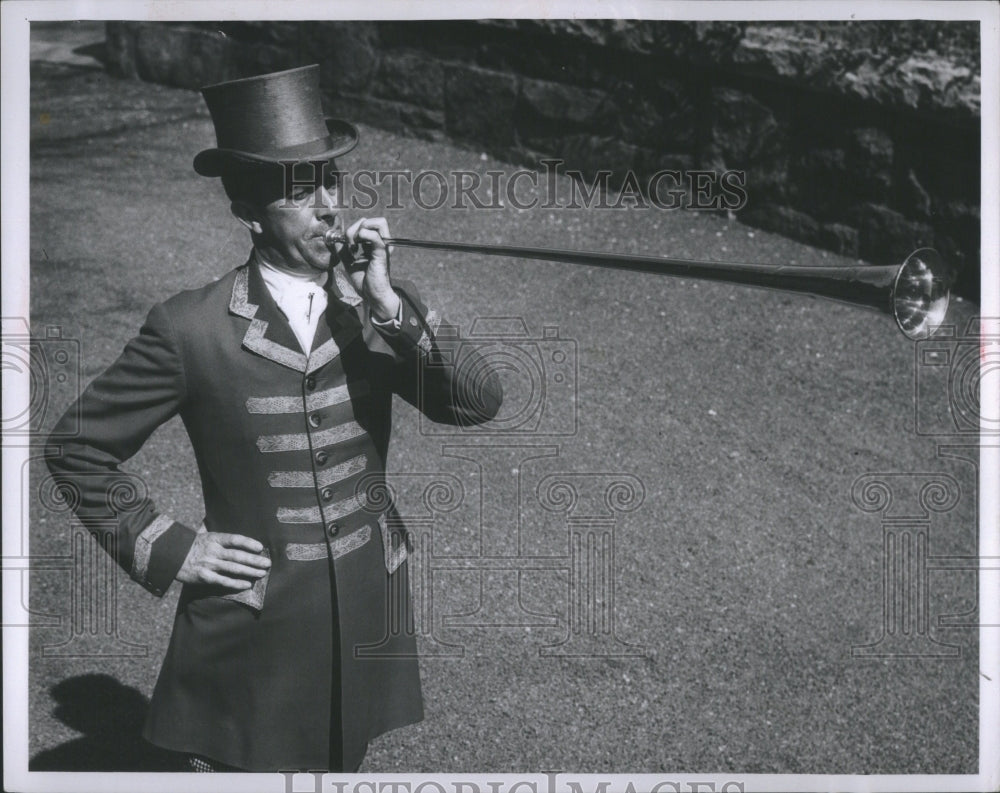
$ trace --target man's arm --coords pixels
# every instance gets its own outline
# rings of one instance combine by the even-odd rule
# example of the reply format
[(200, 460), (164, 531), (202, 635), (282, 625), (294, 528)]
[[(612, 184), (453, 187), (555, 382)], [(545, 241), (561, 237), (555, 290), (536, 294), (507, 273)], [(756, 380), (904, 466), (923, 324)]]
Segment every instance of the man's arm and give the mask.
[(439, 339), (436, 334), (442, 320), (422, 303), (415, 287), (407, 282), (394, 282), (394, 289), (401, 303), (398, 330), (372, 320), (399, 359), (394, 369), (393, 390), (435, 422), (465, 426), (481, 424), (496, 418), (502, 403), (502, 388), (499, 377), (473, 347), (467, 346), (460, 359), (460, 342), (457, 338)]
[(47, 460), (55, 482), (74, 507), (75, 515), (132, 577), (155, 595), (163, 595), (186, 557), (195, 533), (166, 515), (159, 514), (149, 496), (144, 482), (137, 476), (120, 471), (119, 465), (134, 455), (155, 429), (179, 411), (186, 392), (183, 370), (170, 320), (162, 305), (153, 307), (138, 335), (129, 342), (119, 358), (89, 385), (77, 402), (54, 428), (53, 437), (65, 436), (74, 417), (79, 416), (80, 433), (66, 441), (49, 440), (51, 445), (61, 446), (61, 454)]
[(364, 255), (356, 259), (348, 253), (345, 263), (353, 281), (369, 307), (373, 324), (399, 358), (393, 373), (393, 390), (434, 421), (465, 426), (483, 423), (497, 417), (502, 401), (502, 390), (499, 377), (479, 354), (466, 348), (468, 353), (458, 361), (458, 339), (442, 343), (435, 336), (441, 321), (437, 314), (424, 307), (414, 286), (405, 282), (389, 282), (388, 253), (384, 239), (390, 236), (385, 218), (362, 218), (350, 227), (345, 235), (349, 242), (364, 247)]
[(161, 597), (175, 578), (183, 582), (213, 584), (238, 591), (252, 587), (251, 579), (263, 576), (271, 562), (259, 554), (264, 547), (255, 540), (236, 534), (194, 531), (164, 514), (158, 513), (141, 478), (121, 471), (120, 465), (135, 454), (156, 428), (180, 411), (188, 392), (177, 337), (165, 307), (158, 305), (151, 310), (139, 334), (127, 344), (121, 356), (91, 384), (53, 430), (53, 438), (67, 435), (72, 421), (79, 420), (80, 432), (70, 440), (59, 443), (62, 453), (47, 460), (54, 479), (81, 522), (131, 577), (152, 593)]

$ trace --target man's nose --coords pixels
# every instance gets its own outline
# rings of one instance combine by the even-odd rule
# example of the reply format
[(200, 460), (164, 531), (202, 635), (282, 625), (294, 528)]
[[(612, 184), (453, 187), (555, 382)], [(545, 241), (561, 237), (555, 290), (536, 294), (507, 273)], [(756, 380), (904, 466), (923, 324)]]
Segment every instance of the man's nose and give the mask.
[(339, 209), (336, 190), (328, 190), (325, 186), (321, 186), (317, 193), (316, 208), (317, 216), (323, 219), (328, 220), (333, 219), (336, 215)]
[(338, 192), (336, 188), (329, 188), (325, 185), (321, 185), (319, 191), (320, 203), (334, 209), (338, 208)]

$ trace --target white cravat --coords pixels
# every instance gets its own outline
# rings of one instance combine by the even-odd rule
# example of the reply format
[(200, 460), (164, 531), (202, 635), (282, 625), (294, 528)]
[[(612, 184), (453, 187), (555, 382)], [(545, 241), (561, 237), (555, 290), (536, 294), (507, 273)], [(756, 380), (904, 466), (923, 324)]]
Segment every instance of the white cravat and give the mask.
[(327, 278), (327, 272), (314, 271), (294, 273), (279, 269), (267, 263), (255, 249), (255, 254), (263, 280), (274, 300), (287, 319), (304, 352), (308, 355), (311, 351), (312, 343), (318, 323), (327, 307), (327, 293), (324, 288)]

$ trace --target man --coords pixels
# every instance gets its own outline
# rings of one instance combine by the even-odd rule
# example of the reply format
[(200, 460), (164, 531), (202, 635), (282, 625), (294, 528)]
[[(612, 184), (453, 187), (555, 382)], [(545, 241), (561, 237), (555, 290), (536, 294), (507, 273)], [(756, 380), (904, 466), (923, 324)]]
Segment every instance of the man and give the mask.
[[(460, 366), (449, 365), (434, 336), (439, 321), (408, 284), (389, 280), (388, 226), (383, 218), (355, 220), (346, 230), (336, 201), (336, 157), (352, 150), (359, 137), (352, 124), (322, 117), (316, 65), (222, 84), (204, 89), (219, 144), (194, 158), (197, 173), (222, 179), (234, 215), (250, 232), (254, 248), (247, 263), (207, 286), (179, 294), (151, 309), (145, 324), (114, 364), (88, 387), (74, 409), (83, 429), (50, 464), (54, 477), (76, 503), (76, 515), (141, 585), (162, 596), (174, 578), (183, 584), (167, 654), (155, 688), (144, 734), (152, 743), (188, 756), (195, 770), (356, 770), (372, 737), (423, 718), (413, 633), (398, 628), (408, 622), (407, 540), (383, 483), (394, 392), (436, 420), (458, 424), (488, 421), (498, 412), (502, 395), (496, 375), (474, 376), (484, 362), (470, 357)], [(158, 512), (141, 488), (119, 469), (163, 421), (180, 414), (197, 458), (206, 507), (205, 523), (195, 531)], [(331, 228), (348, 240), (332, 254), (322, 237)]]

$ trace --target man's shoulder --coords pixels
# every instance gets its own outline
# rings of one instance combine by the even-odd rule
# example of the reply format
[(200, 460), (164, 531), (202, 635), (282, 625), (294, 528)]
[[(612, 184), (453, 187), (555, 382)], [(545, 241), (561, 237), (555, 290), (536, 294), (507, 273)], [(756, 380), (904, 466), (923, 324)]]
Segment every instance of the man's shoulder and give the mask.
[(248, 265), (242, 265), (212, 281), (199, 287), (184, 290), (163, 301), (160, 306), (171, 318), (175, 323), (196, 317), (204, 319), (206, 313), (215, 310), (225, 310), (229, 305), (238, 273)]

